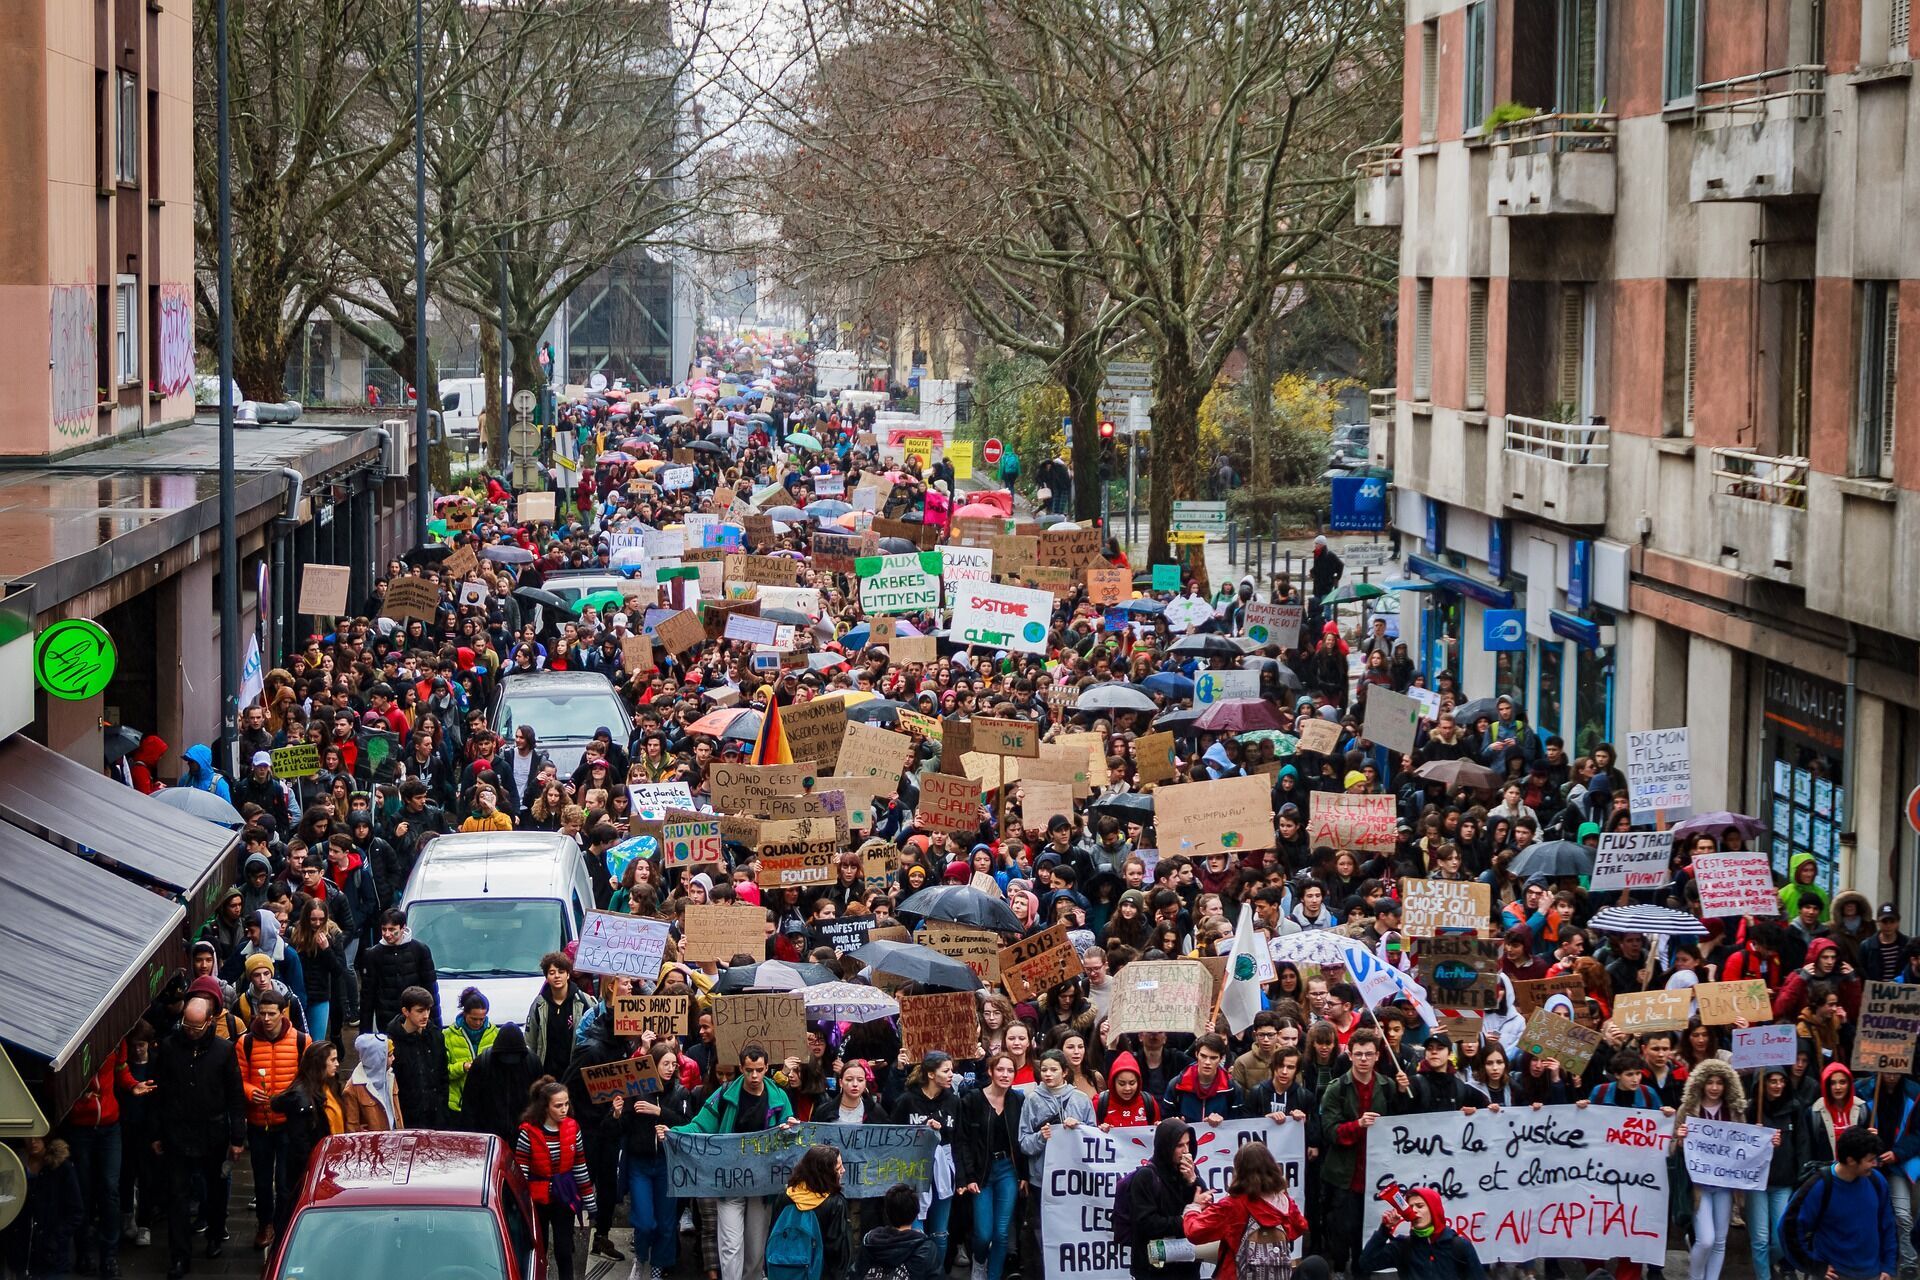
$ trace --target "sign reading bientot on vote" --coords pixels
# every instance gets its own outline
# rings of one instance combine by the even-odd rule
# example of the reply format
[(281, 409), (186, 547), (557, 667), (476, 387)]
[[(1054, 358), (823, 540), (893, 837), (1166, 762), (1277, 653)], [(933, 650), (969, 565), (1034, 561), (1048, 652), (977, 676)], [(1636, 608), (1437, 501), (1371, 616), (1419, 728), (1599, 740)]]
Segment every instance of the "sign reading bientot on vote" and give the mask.
[(670, 1130), (665, 1141), (671, 1194), (681, 1199), (768, 1197), (783, 1194), (794, 1166), (812, 1145), (827, 1145), (837, 1150), (847, 1170), (840, 1190), (850, 1199), (876, 1198), (897, 1182), (923, 1188), (931, 1184), (934, 1150), (941, 1136), (923, 1125), (852, 1124), (802, 1124), (793, 1128), (738, 1134), (697, 1134)]
[(1658, 819), (1670, 823), (1692, 815), (1689, 729), (1681, 727), (1629, 732), (1624, 763), (1631, 803), (1632, 821), (1637, 825), (1652, 823)]
[(951, 638), (963, 643), (1021, 652), (1046, 653), (1055, 597), (1050, 592), (1008, 586), (1001, 584), (968, 582), (954, 596)]
[(855, 562), (860, 581), (860, 606), (868, 614), (892, 614), (931, 611), (940, 608), (940, 556), (936, 553), (926, 552), (860, 558)]

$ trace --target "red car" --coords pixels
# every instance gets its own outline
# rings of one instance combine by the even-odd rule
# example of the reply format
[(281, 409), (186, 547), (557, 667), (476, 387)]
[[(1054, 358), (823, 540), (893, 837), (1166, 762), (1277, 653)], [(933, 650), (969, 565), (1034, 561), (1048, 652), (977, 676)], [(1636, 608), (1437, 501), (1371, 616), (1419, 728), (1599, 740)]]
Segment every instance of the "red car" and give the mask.
[(316, 1150), (306, 1174), (289, 1227), (270, 1256), (264, 1277), (280, 1280), (543, 1280), (546, 1269), (527, 1188), (505, 1143), (491, 1134), (407, 1130), (330, 1136)]

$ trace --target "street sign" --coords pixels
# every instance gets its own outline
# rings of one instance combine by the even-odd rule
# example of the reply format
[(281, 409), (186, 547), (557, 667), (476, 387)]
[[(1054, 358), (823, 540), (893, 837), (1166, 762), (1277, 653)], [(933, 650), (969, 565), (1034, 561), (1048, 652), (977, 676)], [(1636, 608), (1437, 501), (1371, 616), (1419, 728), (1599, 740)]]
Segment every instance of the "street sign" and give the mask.
[(523, 389), (515, 393), (512, 399), (512, 406), (516, 415), (523, 417), (531, 415), (534, 409), (536, 401), (533, 391)]
[(997, 438), (989, 438), (984, 443), (982, 451), (982, 459), (985, 465), (996, 466), (1001, 462), (1003, 454), (1003, 443)]
[(1223, 501), (1174, 501), (1172, 505), (1171, 528), (1175, 530), (1225, 534), (1227, 526), (1227, 504)]
[(1908, 796), (1905, 805), (1905, 814), (1910, 827), (1920, 834), (1920, 787), (1916, 787)]
[(1394, 548), (1389, 542), (1349, 542), (1338, 547), (1337, 551), (1345, 566), (1352, 569), (1378, 567), (1385, 565), (1392, 559)]

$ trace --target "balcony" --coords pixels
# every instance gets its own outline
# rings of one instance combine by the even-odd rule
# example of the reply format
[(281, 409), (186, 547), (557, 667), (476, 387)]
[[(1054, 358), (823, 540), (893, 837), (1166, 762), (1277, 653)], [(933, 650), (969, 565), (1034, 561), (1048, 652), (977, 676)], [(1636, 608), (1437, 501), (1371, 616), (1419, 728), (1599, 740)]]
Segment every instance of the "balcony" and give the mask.
[(1494, 217), (1547, 216), (1613, 216), (1616, 204), (1615, 116), (1591, 113), (1540, 114), (1509, 125), (1493, 143), (1488, 176), (1487, 213)]
[(1395, 143), (1366, 148), (1355, 154), (1355, 225), (1363, 227), (1397, 227), (1403, 223), (1404, 189), (1400, 148)]
[(1505, 445), (1503, 453), (1501, 498), (1505, 507), (1568, 526), (1603, 526), (1606, 520), (1610, 427), (1594, 424), (1569, 424), (1511, 415), (1504, 419)]
[(1717, 448), (1712, 451), (1712, 488), (1710, 498), (1713, 543), (1724, 566), (1789, 585), (1806, 586), (1807, 477), (1809, 462), (1805, 457), (1774, 457), (1736, 448)]
[(1391, 469), (1393, 456), (1393, 437), (1397, 419), (1397, 387), (1371, 388), (1368, 393), (1369, 407), (1369, 444), (1368, 457), (1369, 465), (1385, 469)]
[(1827, 126), (1824, 91), (1825, 69), (1805, 64), (1699, 86), (1696, 94), (1694, 150), (1690, 170), (1689, 192), (1691, 201), (1770, 201), (1819, 196), (1824, 180), (1824, 139)]

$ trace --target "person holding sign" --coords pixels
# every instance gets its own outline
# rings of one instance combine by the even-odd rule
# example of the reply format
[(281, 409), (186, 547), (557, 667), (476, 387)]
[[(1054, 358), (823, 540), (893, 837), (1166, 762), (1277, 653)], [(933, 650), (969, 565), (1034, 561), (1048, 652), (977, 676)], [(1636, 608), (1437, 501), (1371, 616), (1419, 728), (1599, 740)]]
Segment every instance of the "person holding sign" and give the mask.
[(647, 1054), (654, 1085), (654, 1091), (629, 1098), (615, 1097), (610, 1104), (622, 1145), (626, 1184), (629, 1197), (629, 1220), (634, 1233), (634, 1273), (657, 1280), (675, 1267), (678, 1254), (678, 1205), (671, 1193), (664, 1143), (667, 1130), (689, 1125), (697, 1105), (693, 1094), (680, 1084), (680, 1059), (674, 1043), (654, 1044)]
[(1155, 1127), (1151, 1159), (1124, 1180), (1132, 1230), (1130, 1262), (1133, 1280), (1199, 1280), (1200, 1266), (1198, 1260), (1156, 1262), (1153, 1256), (1155, 1243), (1182, 1236), (1185, 1210), (1202, 1202), (1203, 1189), (1196, 1172), (1193, 1130), (1183, 1121), (1172, 1117)]
[[(1685, 1143), (1689, 1120), (1734, 1121), (1746, 1115), (1747, 1099), (1737, 1073), (1721, 1059), (1709, 1059), (1698, 1064), (1687, 1080), (1674, 1130), (1674, 1141)], [(1691, 1188), (1694, 1238), (1689, 1255), (1689, 1280), (1719, 1280), (1724, 1262), (1728, 1235), (1732, 1224), (1733, 1189), (1723, 1186), (1695, 1185)], [(1776, 1130), (1773, 1143), (1778, 1146), (1781, 1140)]]
[[(695, 1133), (756, 1133), (773, 1127), (797, 1128), (788, 1096), (768, 1078), (768, 1053), (763, 1045), (755, 1043), (744, 1046), (738, 1054), (739, 1078), (713, 1092), (696, 1115), (677, 1130)], [(722, 1280), (752, 1280), (763, 1272), (765, 1247), (772, 1209), (765, 1199), (743, 1197), (718, 1199), (718, 1248)]]

